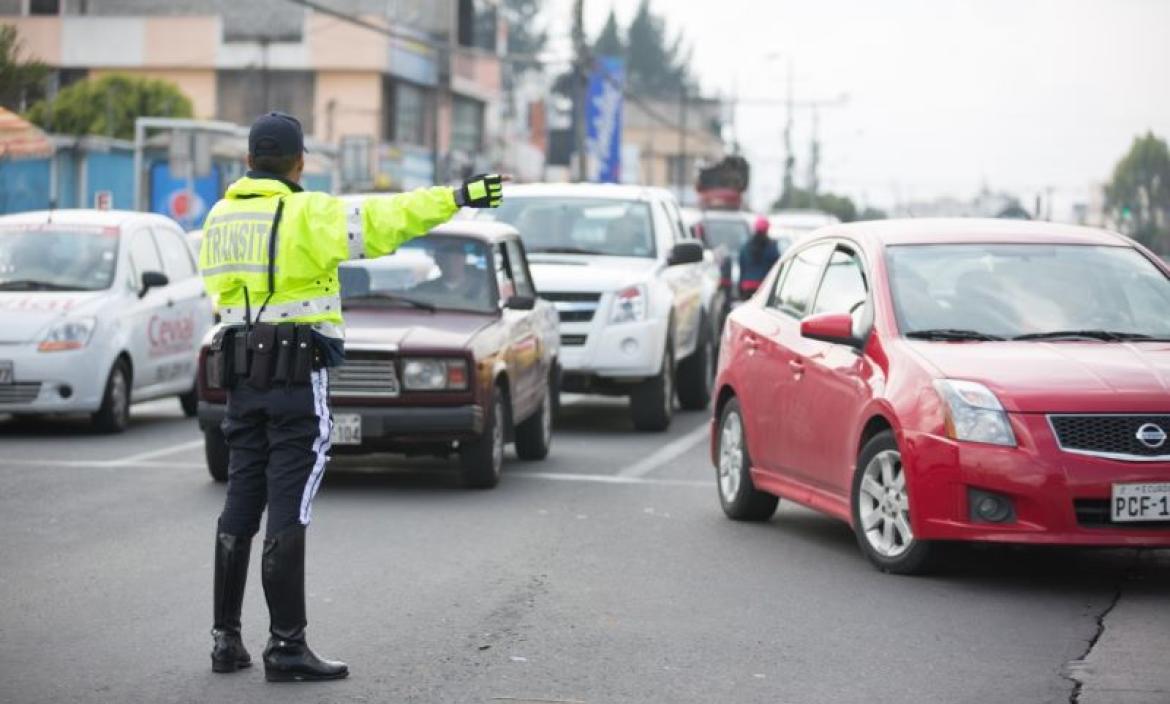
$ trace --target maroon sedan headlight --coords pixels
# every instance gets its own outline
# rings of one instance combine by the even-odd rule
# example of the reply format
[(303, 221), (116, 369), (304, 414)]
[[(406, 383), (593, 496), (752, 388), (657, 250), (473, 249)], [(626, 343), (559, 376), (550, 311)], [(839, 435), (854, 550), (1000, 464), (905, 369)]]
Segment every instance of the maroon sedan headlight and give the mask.
[(467, 360), (460, 358), (405, 358), (402, 363), (404, 389), (411, 391), (462, 391), (468, 388), (468, 371)]

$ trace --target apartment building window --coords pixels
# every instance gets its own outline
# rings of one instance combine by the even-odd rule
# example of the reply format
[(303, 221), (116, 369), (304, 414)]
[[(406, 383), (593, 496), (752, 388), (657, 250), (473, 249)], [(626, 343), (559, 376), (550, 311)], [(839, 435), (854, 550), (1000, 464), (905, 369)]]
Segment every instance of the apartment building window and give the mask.
[(458, 6), (457, 29), (457, 37), (459, 46), (479, 48), (488, 51), (495, 52), (497, 48), (498, 24), (498, 11), (495, 3), (484, 0), (459, 0)]
[(482, 150), (483, 142), (484, 103), (476, 100), (460, 96), (454, 96), (452, 106), (452, 126), (451, 145), (452, 149), (474, 155)]
[(28, 0), (28, 15), (56, 15), (60, 14), (60, 0)]
[(428, 94), (426, 89), (413, 83), (390, 79), (386, 79), (383, 84), (384, 107), (383, 138), (387, 141), (413, 145), (426, 145), (428, 141), (428, 127), (430, 111), (428, 107)]
[(260, 115), (273, 110), (291, 114), (300, 120), (306, 134), (312, 134), (314, 130), (314, 107), (315, 87), (314, 72), (307, 71), (267, 70), (255, 68), (242, 70), (217, 70), (217, 92), (218, 118), (246, 126)]

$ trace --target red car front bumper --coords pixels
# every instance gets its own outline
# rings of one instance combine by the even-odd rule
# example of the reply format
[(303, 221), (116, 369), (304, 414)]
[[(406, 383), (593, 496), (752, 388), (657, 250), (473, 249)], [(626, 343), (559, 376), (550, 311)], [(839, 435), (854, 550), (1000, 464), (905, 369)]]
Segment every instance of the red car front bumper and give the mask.
[[(1056, 444), (1044, 414), (1013, 414), (1012, 421), (1019, 445), (1013, 448), (955, 441), (926, 433), (905, 433), (901, 439), (903, 464), (908, 473), (912, 528), (921, 539), (1092, 546), (1143, 547), (1170, 547), (1170, 522), (1148, 523), (1112, 523), (1108, 509), (1114, 483), (1170, 482), (1170, 463), (1129, 462), (1078, 455), (1062, 451)], [(1010, 497), (1015, 511), (1014, 520), (1003, 523), (981, 522), (973, 519), (968, 497), (971, 488)]]

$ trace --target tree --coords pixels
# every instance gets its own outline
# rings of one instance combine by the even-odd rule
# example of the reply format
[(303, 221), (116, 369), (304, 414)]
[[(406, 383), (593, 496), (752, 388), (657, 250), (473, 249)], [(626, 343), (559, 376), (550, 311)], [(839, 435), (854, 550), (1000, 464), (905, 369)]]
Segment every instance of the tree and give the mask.
[(662, 98), (674, 98), (685, 91), (694, 92), (695, 83), (690, 73), (691, 52), (684, 45), (681, 33), (671, 41), (667, 36), (665, 19), (651, 11), (650, 0), (642, 0), (626, 34), (626, 65), (627, 87), (633, 93)]
[[(858, 212), (856, 206), (850, 198), (832, 193), (818, 193), (814, 196), (807, 190), (795, 187), (785, 193), (773, 204), (773, 210), (798, 209), (815, 209), (835, 216), (842, 222), (852, 222), (859, 219)], [(885, 214), (868, 208), (860, 219), (877, 219), (884, 218)]]
[(161, 117), (192, 117), (191, 101), (173, 84), (166, 81), (111, 74), (100, 78), (83, 80), (64, 89), (51, 101), (42, 101), (33, 106), (26, 117), (49, 132), (77, 135), (95, 134), (125, 139), (133, 139), (135, 118), (144, 116)]
[(599, 56), (626, 57), (626, 47), (614, 11), (611, 9), (604, 27), (594, 45), (594, 53)]
[(542, 0), (504, 0), (503, 11), (508, 33), (507, 45), (509, 54), (531, 56), (539, 53), (545, 48), (548, 37), (546, 28), (540, 25), (537, 21), (542, 10)]
[(24, 57), (24, 46), (18, 35), (16, 27), (12, 25), (0, 25), (0, 106), (15, 112), (22, 112), (30, 98), (39, 97), (43, 92), (45, 82), (51, 72), (50, 68), (40, 61)]
[(1117, 164), (1110, 182), (1105, 189), (1107, 211), (1126, 233), (1162, 254), (1170, 254), (1170, 152), (1165, 141), (1150, 132), (1135, 139), (1130, 150)]

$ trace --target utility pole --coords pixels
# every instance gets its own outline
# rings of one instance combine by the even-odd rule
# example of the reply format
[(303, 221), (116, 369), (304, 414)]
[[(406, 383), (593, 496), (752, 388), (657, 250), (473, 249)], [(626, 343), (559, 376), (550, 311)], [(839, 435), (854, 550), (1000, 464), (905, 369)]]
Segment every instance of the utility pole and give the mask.
[(678, 200), (682, 202), (686, 190), (688, 153), (687, 136), (688, 106), (688, 99), (687, 88), (683, 85), (680, 95), (680, 118), (679, 141), (679, 157), (677, 181), (679, 187)]
[(574, 67), (576, 76), (575, 106), (574, 115), (576, 152), (577, 152), (577, 180), (581, 182), (587, 181), (589, 177), (588, 169), (586, 119), (587, 112), (586, 107), (590, 64), (589, 57), (590, 52), (586, 41), (583, 18), (583, 0), (574, 0), (572, 33), (575, 55)]
[(791, 57), (787, 61), (787, 74), (786, 121), (783, 135), (785, 150), (784, 172), (782, 186), (781, 200), (786, 206), (788, 200), (792, 198), (794, 190), (794, 180), (793, 175), (795, 164), (795, 156), (792, 144), (792, 134), (794, 114), (793, 75), (793, 69)]
[(820, 159), (819, 126), (819, 109), (815, 105), (812, 109), (812, 132), (808, 176), (809, 208), (817, 209), (817, 195), (819, 187), (819, 163)]

